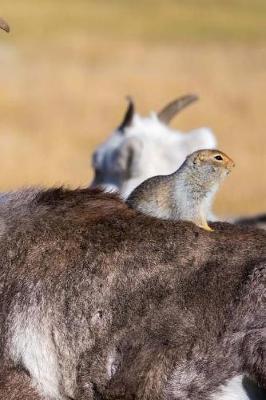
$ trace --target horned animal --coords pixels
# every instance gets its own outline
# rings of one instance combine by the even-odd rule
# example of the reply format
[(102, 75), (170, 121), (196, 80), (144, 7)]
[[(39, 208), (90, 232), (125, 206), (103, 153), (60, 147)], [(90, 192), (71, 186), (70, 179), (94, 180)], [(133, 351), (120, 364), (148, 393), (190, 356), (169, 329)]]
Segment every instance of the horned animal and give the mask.
[[(243, 375), (250, 377), (266, 388), (265, 343), (266, 317), (265, 313), (266, 291), (266, 231), (223, 223), (214, 223), (215, 232), (206, 232), (190, 222), (162, 220), (144, 215), (130, 208), (115, 195), (89, 189), (69, 190), (57, 188), (46, 190), (29, 190), (11, 194), (0, 206), (0, 356), (1, 364), (0, 383), (25, 379), (20, 400), (33, 399), (33, 390), (42, 400), (91, 399), (173, 399), (177, 400), (198, 399), (225, 399), (224, 394), (232, 382), (240, 382)], [(0, 393), (8, 388), (0, 384)], [(18, 389), (13, 387), (14, 400)]]
[(101, 186), (107, 189), (118, 190), (124, 199), (141, 183), (145, 180), (153, 176), (161, 174), (169, 174), (175, 171), (182, 163), (185, 159), (187, 155), (199, 149), (216, 147), (216, 140), (212, 131), (208, 128), (202, 128), (194, 129), (186, 133), (172, 129), (167, 125), (171, 122), (172, 118), (199, 98), (195, 95), (185, 95), (167, 104), (160, 112), (156, 113), (152, 112), (148, 117), (141, 117), (135, 110), (135, 105), (131, 97), (124, 117), (120, 125), (105, 142), (97, 148), (93, 155), (93, 159), (92, 163), (95, 175), (94, 179), (92, 183), (91, 187)]
[[(154, 176), (171, 174), (179, 167), (190, 153), (204, 148), (213, 149), (217, 147), (215, 135), (209, 128), (202, 128), (194, 129), (186, 133), (171, 129), (168, 125), (174, 116), (199, 98), (194, 95), (186, 95), (170, 102), (158, 113), (152, 112), (149, 116), (144, 118), (137, 113), (134, 101), (130, 97), (128, 107), (121, 123), (106, 141), (95, 150), (92, 159), (92, 164), (94, 172), (94, 177), (91, 187), (102, 187), (108, 190), (119, 191), (123, 198), (127, 199), (134, 189), (144, 181)], [(265, 229), (265, 223), (259, 218), (252, 219), (243, 217), (245, 223)], [(209, 220), (221, 219), (210, 212)], [(230, 218), (231, 222), (241, 223), (240, 218)]]

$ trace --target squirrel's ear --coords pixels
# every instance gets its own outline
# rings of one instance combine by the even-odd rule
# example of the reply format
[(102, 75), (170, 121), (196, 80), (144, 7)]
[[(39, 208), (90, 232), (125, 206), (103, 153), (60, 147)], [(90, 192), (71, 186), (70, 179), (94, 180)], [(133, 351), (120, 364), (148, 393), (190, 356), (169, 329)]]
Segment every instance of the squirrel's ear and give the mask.
[(196, 165), (200, 165), (201, 161), (201, 159), (199, 155), (197, 155), (194, 157), (193, 164)]
[(119, 152), (118, 159), (119, 166), (123, 172), (124, 176), (128, 179), (136, 175), (138, 170), (138, 165), (142, 150), (143, 144), (138, 138), (137, 138), (132, 137), (125, 140)]

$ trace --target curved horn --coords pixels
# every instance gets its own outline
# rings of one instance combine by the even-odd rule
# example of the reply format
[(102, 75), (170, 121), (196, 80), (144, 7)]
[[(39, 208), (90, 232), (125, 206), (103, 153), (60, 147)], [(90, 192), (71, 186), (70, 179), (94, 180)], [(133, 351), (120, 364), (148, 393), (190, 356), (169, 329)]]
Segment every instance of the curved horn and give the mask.
[(166, 124), (169, 124), (173, 117), (186, 107), (197, 100), (198, 100), (198, 96), (196, 95), (186, 95), (181, 97), (174, 100), (166, 105), (161, 111), (157, 113), (157, 115), (160, 121)]
[(135, 105), (132, 98), (129, 96), (127, 96), (128, 106), (122, 122), (117, 129), (123, 132), (125, 128), (130, 126), (132, 123), (133, 118), (135, 113)]
[(6, 31), (7, 32), (11, 31), (10, 30), (10, 28), (8, 24), (1, 18), (0, 19), (0, 28)]

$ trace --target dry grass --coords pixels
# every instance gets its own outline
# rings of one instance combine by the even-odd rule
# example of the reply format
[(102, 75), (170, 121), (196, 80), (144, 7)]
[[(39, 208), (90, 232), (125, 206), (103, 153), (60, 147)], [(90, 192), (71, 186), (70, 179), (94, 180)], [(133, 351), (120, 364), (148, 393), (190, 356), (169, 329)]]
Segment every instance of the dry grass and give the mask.
[(156, 110), (167, 101), (180, 94), (194, 92), (200, 94), (201, 102), (186, 112), (175, 122), (175, 126), (184, 129), (205, 125), (212, 127), (219, 138), (220, 148), (229, 154), (236, 161), (237, 167), (224, 186), (217, 200), (217, 210), (222, 213), (248, 213), (266, 211), (266, 135), (264, 131), (266, 123), (266, 27), (265, 23), (266, 5), (264, 0), (247, 1), (243, 0), (227, 1), (177, 1), (169, 0), (132, 2), (128, 1), (42, 0), (2, 0), (0, 13), (10, 22), (13, 31), (9, 36), (0, 32), (0, 136), (1, 156), (0, 161), (2, 190), (33, 184), (51, 185), (64, 183), (72, 186), (85, 185), (91, 180), (90, 157), (92, 151), (118, 123), (125, 107), (124, 96), (131, 93), (135, 98), (140, 112), (144, 114), (152, 108)]

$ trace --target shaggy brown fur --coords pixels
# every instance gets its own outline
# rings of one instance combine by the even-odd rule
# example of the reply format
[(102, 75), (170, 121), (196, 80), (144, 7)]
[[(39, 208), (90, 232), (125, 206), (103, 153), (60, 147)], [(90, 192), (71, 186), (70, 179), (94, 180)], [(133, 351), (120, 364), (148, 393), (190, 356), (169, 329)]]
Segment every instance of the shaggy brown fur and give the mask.
[[(0, 359), (10, 364), (12, 368), (23, 368), (31, 378), (31, 382), (46, 399), (118, 398), (131, 399), (207, 399), (222, 384), (235, 375), (246, 373), (266, 388), (265, 343), (266, 317), (265, 313), (266, 293), (266, 232), (222, 223), (214, 223), (215, 232), (209, 233), (188, 222), (164, 221), (143, 215), (131, 210), (114, 195), (104, 194), (100, 191), (52, 189), (47, 191), (30, 191), (14, 194), (0, 206)], [(32, 400), (22, 391), (21, 400)]]
[(32, 385), (31, 377), (24, 371), (18, 368), (9, 368), (6, 366), (2, 366), (0, 369), (0, 400), (44, 400), (44, 398), (40, 395)]

